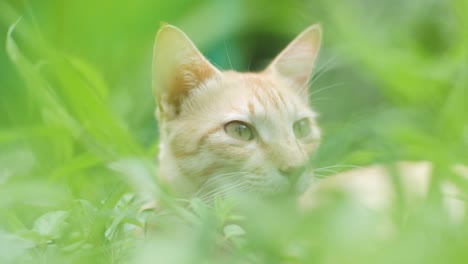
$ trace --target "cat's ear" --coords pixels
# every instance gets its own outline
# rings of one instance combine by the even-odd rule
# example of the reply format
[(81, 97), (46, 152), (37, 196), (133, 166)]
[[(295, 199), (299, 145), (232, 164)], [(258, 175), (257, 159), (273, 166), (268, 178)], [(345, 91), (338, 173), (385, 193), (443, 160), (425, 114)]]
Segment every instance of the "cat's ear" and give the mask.
[(280, 75), (290, 82), (291, 82), (292, 86), (307, 92), (307, 89), (303, 89), (304, 86), (307, 86), (310, 80), (312, 73), (319, 51), (321, 43), (322, 29), (318, 23), (307, 28), (294, 39), (273, 61), (265, 71)]
[(153, 56), (152, 85), (154, 94), (158, 104), (159, 115), (171, 119), (179, 114), (182, 101), (187, 98), (192, 90), (198, 87), (205, 81), (215, 75), (220, 73), (198, 50), (186, 34), (176, 27), (169, 25), (164, 25), (159, 31), (156, 37)]

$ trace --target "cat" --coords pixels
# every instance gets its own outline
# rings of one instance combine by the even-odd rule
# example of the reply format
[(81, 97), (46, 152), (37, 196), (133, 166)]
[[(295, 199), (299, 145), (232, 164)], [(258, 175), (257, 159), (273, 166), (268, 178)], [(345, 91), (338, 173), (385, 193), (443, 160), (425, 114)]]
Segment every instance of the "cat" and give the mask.
[(157, 104), (156, 112), (160, 134), (159, 175), (176, 193), (184, 197), (199, 196), (204, 199), (224, 195), (236, 191), (254, 192), (263, 195), (273, 195), (290, 191), (304, 191), (311, 179), (310, 158), (316, 151), (320, 141), (320, 130), (316, 120), (317, 114), (310, 106), (308, 98), (308, 88), (321, 43), (322, 30), (319, 24), (309, 27), (297, 36), (263, 71), (255, 73), (251, 72), (222, 71), (217, 68), (204, 57), (184, 32), (172, 25), (164, 25), (159, 31), (155, 40), (152, 75), (153, 79), (152, 85)]
[[(207, 201), (236, 191), (251, 192), (262, 195), (272, 195), (288, 192), (304, 193), (298, 200), (301, 208), (309, 208), (323, 204), (328, 192), (341, 191), (371, 210), (387, 210), (395, 199), (390, 174), (385, 166), (377, 165), (338, 174), (311, 184), (313, 177), (310, 160), (318, 148), (321, 138), (321, 133), (316, 119), (317, 115), (309, 103), (308, 88), (321, 45), (322, 31), (321, 26), (317, 24), (309, 27), (297, 36), (263, 71), (255, 73), (250, 72), (220, 71), (204, 57), (184, 32), (174, 26), (166, 25), (159, 30), (155, 41), (153, 62), (152, 85), (157, 104), (156, 113), (160, 130), (159, 176), (181, 197), (197, 196)], [(428, 195), (432, 164), (428, 162), (400, 162), (394, 166), (404, 187), (404, 192), (409, 204), (425, 199)], [(455, 197), (464, 195), (457, 187), (449, 182), (442, 182), (441, 189), (450, 218), (458, 222), (464, 219), (466, 204)], [(453, 172), (468, 180), (468, 168), (463, 165), (455, 165)], [(155, 208), (151, 205), (145, 208)]]
[[(398, 203), (405, 207), (405, 211), (409, 212), (421, 207), (431, 194), (439, 199), (447, 217), (453, 224), (461, 224), (466, 218), (466, 194), (460, 187), (460, 182), (468, 182), (468, 167), (461, 164), (454, 165), (451, 169), (452, 177), (439, 178), (437, 186), (432, 185), (434, 166), (430, 161), (401, 161), (386, 167), (378, 164), (350, 170), (335, 174), (313, 184), (298, 198), (299, 208), (308, 210), (325, 206), (336, 197), (337, 192), (362, 207), (374, 212), (387, 213)], [(397, 195), (404, 199), (398, 201)], [(397, 183), (401, 188), (395, 188)]]

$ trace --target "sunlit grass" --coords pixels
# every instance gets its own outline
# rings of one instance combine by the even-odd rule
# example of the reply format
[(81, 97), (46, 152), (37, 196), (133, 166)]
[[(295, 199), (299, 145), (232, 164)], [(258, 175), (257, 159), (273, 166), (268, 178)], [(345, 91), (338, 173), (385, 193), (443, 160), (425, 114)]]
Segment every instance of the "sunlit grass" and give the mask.
[[(370, 212), (337, 192), (328, 203), (307, 212), (298, 211), (292, 197), (279, 198), (266, 201), (251, 197), (219, 201), (210, 207), (197, 200), (178, 200), (157, 181), (155, 157), (158, 151), (149, 74), (152, 42), (160, 20), (183, 26), (209, 57), (223, 68), (257, 69), (272, 56), (296, 33), (312, 22), (322, 21), (325, 31), (324, 49), (312, 89), (323, 89), (312, 96), (313, 105), (321, 114), (320, 120), (324, 133), (323, 143), (314, 160), (315, 168), (337, 166), (320, 172), (322, 177), (356, 166), (366, 166), (377, 163), (388, 164), (400, 160), (429, 160), (434, 166), (432, 187), (436, 189), (440, 179), (449, 178), (467, 193), (468, 183), (451, 171), (454, 164), (467, 164), (468, 135), (467, 86), (468, 59), (467, 8), (465, 1), (389, 1), (378, 3), (373, 1), (285, 3), (257, 0), (245, 4), (178, 1), (168, 4), (145, 2), (130, 4), (122, 1), (97, 3), (86, 1), (56, 5), (52, 2), (0, 3), (0, 31), (2, 38), (0, 104), (0, 263), (462, 263), (468, 259), (468, 226), (466, 222), (453, 224), (443, 212), (439, 196), (433, 195), (415, 207), (407, 208), (398, 203), (386, 212)], [(165, 209), (155, 212), (139, 212), (144, 202), (157, 198)], [(253, 46), (262, 42), (270, 43), (269, 48)], [(89, 13), (86, 19), (73, 13)], [(251, 54), (265, 50), (265, 54)]]

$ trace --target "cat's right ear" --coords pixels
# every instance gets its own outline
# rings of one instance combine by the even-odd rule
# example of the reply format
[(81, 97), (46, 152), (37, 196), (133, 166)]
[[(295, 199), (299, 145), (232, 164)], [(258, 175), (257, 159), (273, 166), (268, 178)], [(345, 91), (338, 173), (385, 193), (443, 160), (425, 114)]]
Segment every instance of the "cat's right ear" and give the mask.
[(186, 34), (176, 27), (169, 25), (163, 25), (156, 37), (153, 54), (152, 81), (153, 92), (156, 98), (158, 106), (159, 116), (168, 119), (175, 118), (180, 112), (181, 104), (190, 94), (191, 90), (195, 89), (208, 79), (212, 78), (216, 75), (220, 73), (198, 50)]
[(268, 67), (266, 71), (280, 76), (287, 80), (300, 92), (304, 93), (305, 98), (307, 98), (307, 89), (302, 88), (308, 86), (320, 48), (322, 34), (322, 30), (320, 24), (316, 24), (307, 28), (294, 39), (273, 61)]

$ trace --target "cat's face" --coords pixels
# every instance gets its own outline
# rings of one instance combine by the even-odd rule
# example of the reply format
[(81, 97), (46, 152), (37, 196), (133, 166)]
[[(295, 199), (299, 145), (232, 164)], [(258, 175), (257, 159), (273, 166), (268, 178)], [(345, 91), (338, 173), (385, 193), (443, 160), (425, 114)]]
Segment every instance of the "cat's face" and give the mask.
[(198, 51), (184, 33), (172, 26), (164, 26), (158, 34), (154, 52), (153, 77), (153, 87), (158, 103), (157, 114), (160, 125), (160, 175), (177, 190), (186, 195), (196, 194), (204, 198), (227, 194), (234, 191), (247, 191), (263, 194), (273, 194), (306, 188), (311, 175), (309, 168), (309, 159), (318, 146), (320, 135), (319, 129), (315, 121), (316, 114), (311, 109), (308, 102), (308, 83), (318, 51), (320, 43), (320, 27), (312, 26), (299, 35), (273, 62), (265, 71), (258, 73), (221, 72), (209, 63)]

